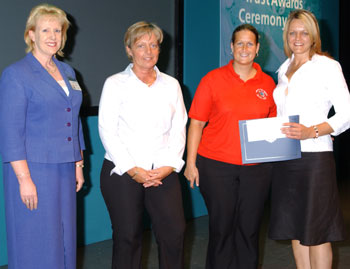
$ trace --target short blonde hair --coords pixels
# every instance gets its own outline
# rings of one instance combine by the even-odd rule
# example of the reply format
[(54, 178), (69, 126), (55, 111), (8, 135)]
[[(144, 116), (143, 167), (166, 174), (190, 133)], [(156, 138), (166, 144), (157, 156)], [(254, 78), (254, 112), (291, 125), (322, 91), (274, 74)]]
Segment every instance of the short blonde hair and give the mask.
[[(159, 45), (162, 43), (163, 39), (163, 33), (161, 29), (155, 24), (144, 21), (140, 21), (135, 23), (129, 27), (124, 36), (124, 42), (125, 48), (131, 48), (132, 44), (133, 46), (139, 38), (144, 35), (147, 34), (151, 35), (153, 33), (156, 37)], [(126, 53), (130, 61), (132, 61), (132, 57), (129, 55), (127, 51), (126, 52)]]
[(57, 18), (61, 22), (62, 28), (62, 39), (60, 48), (57, 53), (59, 56), (63, 56), (63, 49), (65, 45), (67, 38), (67, 31), (70, 24), (64, 11), (57, 7), (49, 4), (41, 4), (34, 7), (31, 11), (27, 20), (24, 36), (25, 43), (27, 44), (26, 53), (34, 51), (34, 43), (29, 36), (29, 31), (35, 31), (36, 26), (38, 19), (44, 16), (52, 16)]
[(288, 34), (291, 22), (295, 19), (300, 19), (303, 23), (309, 35), (312, 44), (310, 50), (310, 59), (315, 53), (323, 55), (324, 54), (321, 49), (321, 43), (320, 32), (318, 22), (314, 14), (309, 11), (301, 9), (291, 11), (288, 17), (284, 30), (283, 34), (284, 48), (284, 52), (289, 59), (293, 53), (289, 47), (288, 42)]

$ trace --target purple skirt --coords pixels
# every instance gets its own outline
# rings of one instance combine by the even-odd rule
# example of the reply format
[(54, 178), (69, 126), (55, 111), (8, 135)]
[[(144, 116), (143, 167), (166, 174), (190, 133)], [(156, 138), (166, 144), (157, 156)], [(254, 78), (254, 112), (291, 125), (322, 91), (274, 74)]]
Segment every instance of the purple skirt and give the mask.
[(60, 269), (64, 268), (68, 269), (72, 269), (76, 268), (76, 216), (75, 167), (74, 163), (53, 164), (35, 163), (28, 162), (30, 172), (38, 193), (38, 210), (29, 211), (22, 202), (20, 198), (18, 182), (10, 163), (3, 163), (5, 207), (7, 236), (8, 260), (8, 268), (25, 269)]

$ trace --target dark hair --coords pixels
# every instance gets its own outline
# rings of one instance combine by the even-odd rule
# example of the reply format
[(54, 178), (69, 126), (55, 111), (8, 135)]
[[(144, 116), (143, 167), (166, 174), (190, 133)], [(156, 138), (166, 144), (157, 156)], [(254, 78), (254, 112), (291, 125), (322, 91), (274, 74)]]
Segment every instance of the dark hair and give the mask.
[(255, 35), (256, 39), (256, 44), (260, 43), (259, 42), (259, 34), (256, 28), (253, 26), (249, 24), (243, 24), (237, 27), (236, 27), (232, 34), (231, 42), (234, 44), (236, 36), (236, 32), (237, 33), (243, 30), (248, 30), (252, 32)]

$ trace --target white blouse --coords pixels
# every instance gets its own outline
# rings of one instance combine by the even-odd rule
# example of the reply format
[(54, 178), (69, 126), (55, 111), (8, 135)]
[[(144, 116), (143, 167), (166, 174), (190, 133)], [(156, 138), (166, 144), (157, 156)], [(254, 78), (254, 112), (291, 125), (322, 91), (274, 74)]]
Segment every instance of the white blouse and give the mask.
[(56, 82), (62, 87), (62, 88), (68, 97), (69, 95), (69, 90), (64, 80), (60, 80)]
[(99, 106), (99, 133), (104, 147), (106, 151), (105, 158), (113, 162), (116, 167), (111, 171), (121, 175), (130, 169), (136, 166), (146, 169), (158, 168), (164, 166), (170, 166), (175, 168), (178, 173), (182, 169), (184, 162), (182, 158), (185, 146), (185, 131), (187, 119), (187, 115), (183, 100), (181, 89), (177, 80), (161, 72), (155, 67), (157, 75), (156, 81), (149, 87), (139, 79), (137, 77), (132, 70), (132, 63), (124, 71), (111, 76), (105, 81)]
[[(311, 59), (300, 67), (293, 75), (290, 82), (285, 74), (292, 60), (293, 56), (285, 61), (278, 70), (278, 84), (274, 92), (274, 99), (277, 106), (277, 116), (300, 115), (300, 123), (307, 127), (326, 122), (332, 127), (334, 131), (332, 135), (336, 136), (348, 129), (350, 126), (350, 97), (347, 85), (342, 72), (340, 64), (336, 61), (328, 57), (315, 54)], [(305, 152), (333, 151), (333, 146), (330, 134), (314, 139), (301, 140), (301, 150)], [(333, 105), (336, 114), (328, 119), (328, 114)]]

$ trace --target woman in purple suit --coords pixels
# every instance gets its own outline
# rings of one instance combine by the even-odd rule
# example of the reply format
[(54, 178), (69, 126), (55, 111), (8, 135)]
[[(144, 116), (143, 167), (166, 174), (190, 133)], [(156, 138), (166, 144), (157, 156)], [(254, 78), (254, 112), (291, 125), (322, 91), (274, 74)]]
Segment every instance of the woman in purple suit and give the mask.
[(17, 268), (49, 269), (76, 268), (76, 199), (75, 192), (80, 190), (84, 182), (82, 152), (84, 144), (79, 113), (82, 97), (82, 93), (72, 68), (66, 64), (56, 59), (55, 54), (63, 56), (62, 50), (65, 44), (69, 22), (64, 11), (51, 5), (43, 4), (33, 8), (28, 18), (24, 35), (27, 46), (27, 55), (21, 60), (8, 67), (3, 71), (0, 81), (0, 146), (3, 164), (8, 256), (9, 269)]

